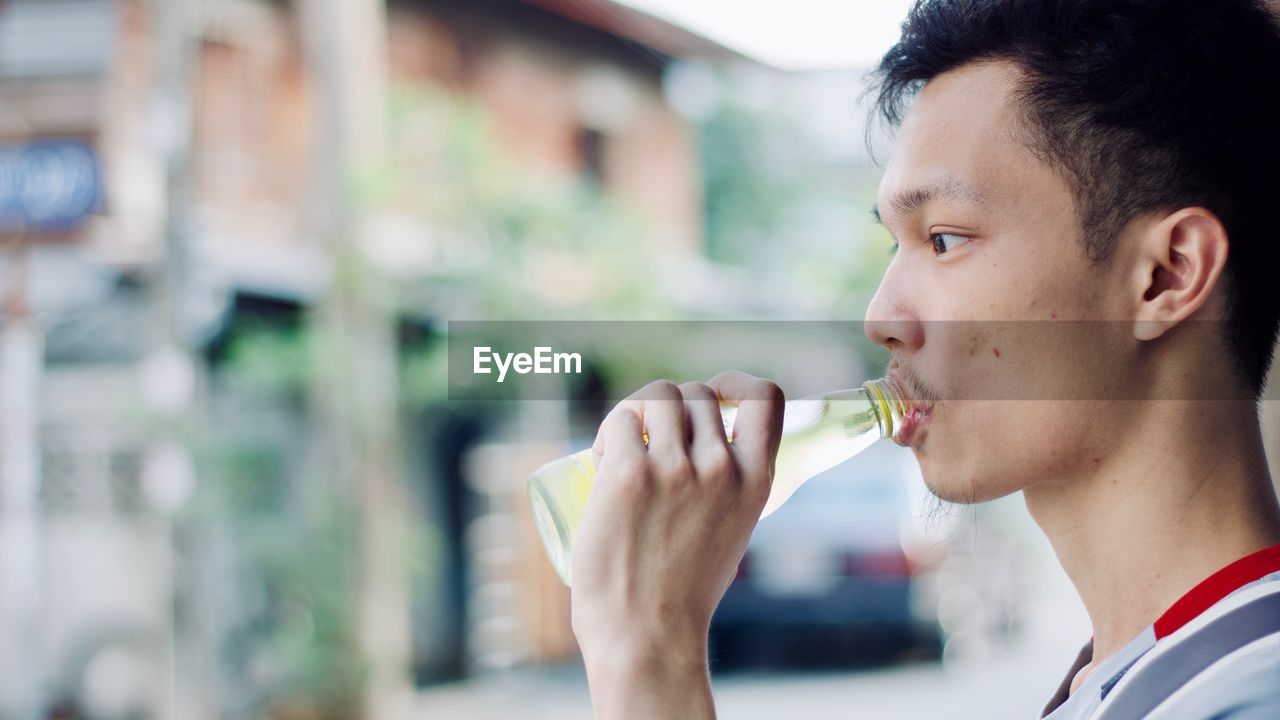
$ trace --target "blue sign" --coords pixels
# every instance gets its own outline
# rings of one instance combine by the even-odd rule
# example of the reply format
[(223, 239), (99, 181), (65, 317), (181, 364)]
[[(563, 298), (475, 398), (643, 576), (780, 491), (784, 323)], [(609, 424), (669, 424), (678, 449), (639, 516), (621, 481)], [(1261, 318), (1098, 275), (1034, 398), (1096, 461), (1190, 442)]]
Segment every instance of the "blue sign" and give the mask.
[(101, 174), (95, 151), (83, 142), (71, 140), (42, 140), (19, 145), (0, 145), (0, 233), (23, 231), (63, 231), (73, 229), (99, 207), (102, 195)]

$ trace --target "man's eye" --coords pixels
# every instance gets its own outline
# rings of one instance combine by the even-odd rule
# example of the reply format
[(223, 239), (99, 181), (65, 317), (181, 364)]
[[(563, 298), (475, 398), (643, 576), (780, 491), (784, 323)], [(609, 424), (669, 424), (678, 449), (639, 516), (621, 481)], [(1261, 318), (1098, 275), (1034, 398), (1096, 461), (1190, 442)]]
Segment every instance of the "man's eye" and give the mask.
[(959, 235), (947, 233), (934, 233), (929, 237), (936, 255), (941, 255), (954, 249), (970, 240), (970, 238)]

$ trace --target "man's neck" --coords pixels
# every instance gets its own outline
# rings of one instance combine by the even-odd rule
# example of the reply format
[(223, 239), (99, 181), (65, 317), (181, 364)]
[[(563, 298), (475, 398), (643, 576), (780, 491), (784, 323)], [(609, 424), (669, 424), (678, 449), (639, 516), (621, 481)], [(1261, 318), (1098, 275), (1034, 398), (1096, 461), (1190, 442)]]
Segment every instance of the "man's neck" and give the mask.
[(1102, 458), (1087, 475), (1037, 484), (1024, 492), (1028, 509), (1049, 538), (1062, 565), (1078, 590), (1093, 624), (1095, 663), (1112, 655), (1140, 633), (1184, 593), (1217, 570), (1242, 556), (1280, 542), (1280, 515), (1268, 473), (1255, 406), (1251, 403), (1203, 402), (1159, 402), (1127, 405), (1126, 411), (1141, 407), (1143, 414), (1123, 418), (1126, 437), (1111, 456)]

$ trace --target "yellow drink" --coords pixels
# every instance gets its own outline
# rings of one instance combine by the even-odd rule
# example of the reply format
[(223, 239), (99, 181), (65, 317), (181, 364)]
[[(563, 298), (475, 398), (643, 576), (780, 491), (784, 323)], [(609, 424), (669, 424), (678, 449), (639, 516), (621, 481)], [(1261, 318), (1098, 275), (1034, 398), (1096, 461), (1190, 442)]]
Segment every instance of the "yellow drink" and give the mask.
[[(903, 401), (890, 380), (881, 379), (867, 382), (862, 388), (837, 391), (790, 401), (785, 404), (782, 432), (772, 488), (761, 518), (769, 515), (784, 503), (804, 482), (854, 456), (879, 439), (892, 437), (904, 413)], [(542, 466), (529, 479), (528, 488), (537, 530), (553, 566), (566, 585), (571, 585), (572, 547), (595, 477), (592, 450), (588, 448)], [(723, 404), (721, 409), (730, 443), (736, 407)]]

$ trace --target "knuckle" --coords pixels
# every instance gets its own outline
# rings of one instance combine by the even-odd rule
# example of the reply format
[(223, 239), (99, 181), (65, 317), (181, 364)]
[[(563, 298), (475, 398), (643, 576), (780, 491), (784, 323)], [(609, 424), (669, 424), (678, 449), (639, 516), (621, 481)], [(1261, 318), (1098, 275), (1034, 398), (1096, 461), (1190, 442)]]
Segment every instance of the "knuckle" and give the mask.
[(754, 377), (740, 370), (732, 369), (719, 372), (708, 381), (708, 384), (714, 385), (730, 383), (734, 381), (747, 380), (754, 379)]
[(740, 456), (741, 464), (738, 469), (738, 473), (742, 482), (747, 485), (756, 486), (762, 485), (766, 487), (771, 485), (773, 477), (772, 469), (767, 457), (767, 452), (748, 452)]
[(661, 379), (648, 383), (636, 394), (645, 400), (680, 398), (680, 391), (677, 385), (669, 380)]
[(628, 494), (635, 495), (645, 492), (649, 488), (650, 472), (644, 459), (639, 457), (627, 457), (616, 460), (612, 465), (613, 472), (617, 475), (617, 483)]
[(649, 477), (649, 465), (644, 455), (624, 455), (620, 457), (609, 457), (613, 465), (614, 471), (624, 479), (629, 480), (642, 480)]
[(634, 415), (635, 411), (630, 402), (625, 400), (613, 406), (606, 415), (604, 420), (601, 425), (602, 431), (604, 426), (613, 423), (625, 422), (627, 420), (626, 415)]
[(714, 399), (717, 395), (707, 383), (693, 381), (691, 382), (682, 383), (678, 388), (681, 394), (687, 399)]
[(695, 470), (691, 461), (686, 455), (672, 453), (661, 457), (661, 459), (655, 459), (657, 473), (661, 479), (670, 484), (677, 484), (691, 481), (695, 476)]
[(647, 476), (648, 472), (645, 460), (642, 456), (625, 456), (615, 460), (614, 465), (618, 474), (627, 480), (636, 479), (642, 479)]
[(726, 448), (721, 447), (709, 448), (699, 453), (697, 464), (698, 476), (710, 479), (725, 480), (737, 480), (737, 469), (730, 454)]
[(753, 399), (760, 399), (772, 403), (781, 403), (784, 399), (784, 394), (780, 386), (776, 383), (772, 381), (763, 379), (757, 379), (753, 385)]

